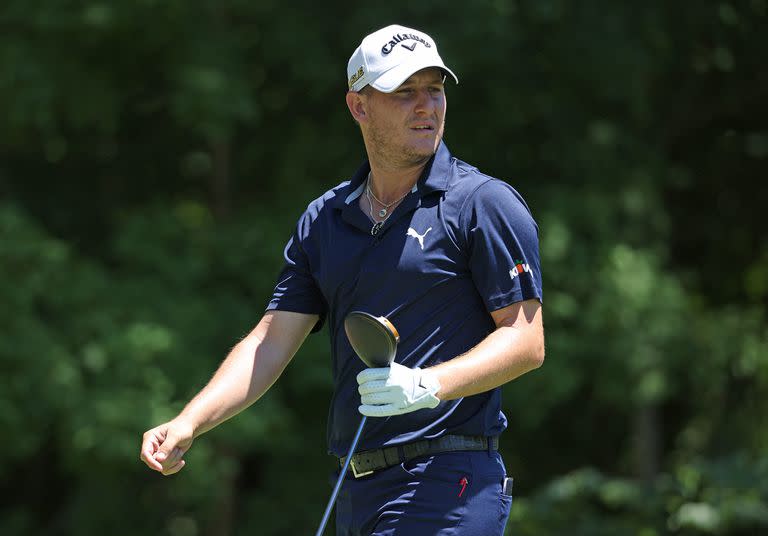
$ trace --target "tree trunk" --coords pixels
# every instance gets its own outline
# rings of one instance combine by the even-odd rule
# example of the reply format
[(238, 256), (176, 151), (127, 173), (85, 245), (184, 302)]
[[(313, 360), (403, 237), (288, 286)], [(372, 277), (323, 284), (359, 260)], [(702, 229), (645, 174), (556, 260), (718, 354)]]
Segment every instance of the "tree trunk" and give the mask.
[(234, 532), (234, 526), (237, 485), (240, 468), (240, 459), (225, 451), (221, 454), (227, 461), (226, 470), (222, 472), (222, 476), (221, 481), (217, 483), (218, 496), (212, 512), (211, 524), (206, 532), (206, 536), (231, 536)]
[(652, 485), (659, 471), (660, 447), (659, 413), (657, 405), (649, 404), (637, 409), (635, 413), (633, 447), (635, 471), (636, 476), (647, 486)]

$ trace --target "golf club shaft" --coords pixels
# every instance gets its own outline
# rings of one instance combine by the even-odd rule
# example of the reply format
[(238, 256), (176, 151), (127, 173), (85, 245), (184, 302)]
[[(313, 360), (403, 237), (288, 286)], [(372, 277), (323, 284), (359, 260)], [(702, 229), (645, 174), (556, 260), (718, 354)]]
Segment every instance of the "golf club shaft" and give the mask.
[(341, 470), (335, 486), (326, 508), (319, 527), (315, 536), (322, 536), (339, 492), (358, 442), (367, 419), (367, 416), (363, 416), (352, 442), (344, 464)]

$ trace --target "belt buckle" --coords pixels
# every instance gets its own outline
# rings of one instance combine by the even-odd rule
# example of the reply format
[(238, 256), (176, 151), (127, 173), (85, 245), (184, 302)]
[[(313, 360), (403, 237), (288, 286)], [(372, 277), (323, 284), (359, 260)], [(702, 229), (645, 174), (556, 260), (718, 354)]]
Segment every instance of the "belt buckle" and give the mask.
[(355, 463), (353, 458), (351, 461), (350, 459), (350, 465), (352, 469), (353, 474), (355, 478), (358, 478), (372, 474), (375, 471), (371, 470), (362, 472), (358, 472), (355, 466)]

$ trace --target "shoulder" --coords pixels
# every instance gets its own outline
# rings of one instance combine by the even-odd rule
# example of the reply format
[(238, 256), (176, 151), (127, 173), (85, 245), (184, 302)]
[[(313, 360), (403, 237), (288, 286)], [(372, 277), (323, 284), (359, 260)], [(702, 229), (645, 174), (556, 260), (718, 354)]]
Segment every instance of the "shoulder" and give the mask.
[(339, 204), (343, 204), (347, 196), (350, 195), (350, 187), (351, 181), (346, 180), (328, 190), (318, 197), (309, 202), (306, 209), (306, 213), (316, 214), (326, 208), (334, 208)]
[(349, 179), (340, 183), (309, 202), (299, 219), (299, 227), (310, 225), (324, 215), (335, 209), (340, 208), (344, 205), (347, 197), (352, 193), (350, 188), (351, 182)]
[(510, 183), (482, 172), (476, 167), (463, 161), (454, 158), (454, 172), (448, 187), (448, 194), (460, 205), (459, 212), (464, 214), (480, 211), (498, 211), (511, 214), (524, 214), (532, 218), (530, 209), (523, 197)]

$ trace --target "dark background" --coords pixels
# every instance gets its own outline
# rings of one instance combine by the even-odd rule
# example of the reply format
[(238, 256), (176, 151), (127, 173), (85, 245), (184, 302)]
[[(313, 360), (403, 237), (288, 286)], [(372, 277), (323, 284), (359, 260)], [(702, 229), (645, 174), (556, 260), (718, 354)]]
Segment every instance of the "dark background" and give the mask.
[(501, 447), (516, 484), (510, 535), (752, 535), (768, 530), (768, 332), (765, 312), (768, 295), (768, 67), (768, 1), (570, 2), (563, 0), (480, 0), (397, 3), (137, 0), (126, 2), (5, 0), (0, 7), (0, 490), (0, 534), (80, 534), (200, 536), (313, 533), (328, 499), (333, 460), (325, 454), (325, 420), (331, 389), (326, 333), (311, 337), (273, 389), (253, 407), (195, 442), (183, 472), (164, 479), (137, 460), (142, 431), (173, 416), (207, 380), (225, 354), (260, 319), (281, 264), (283, 247), (306, 203), (349, 176), (364, 157), (362, 142), (344, 104), (347, 59), (364, 35), (391, 22), (414, 26), (432, 35), (461, 84), (449, 85), (446, 142), (455, 155), (514, 185), (525, 197), (540, 225), (547, 355), (544, 367), (504, 387), (504, 406), (510, 422)]

